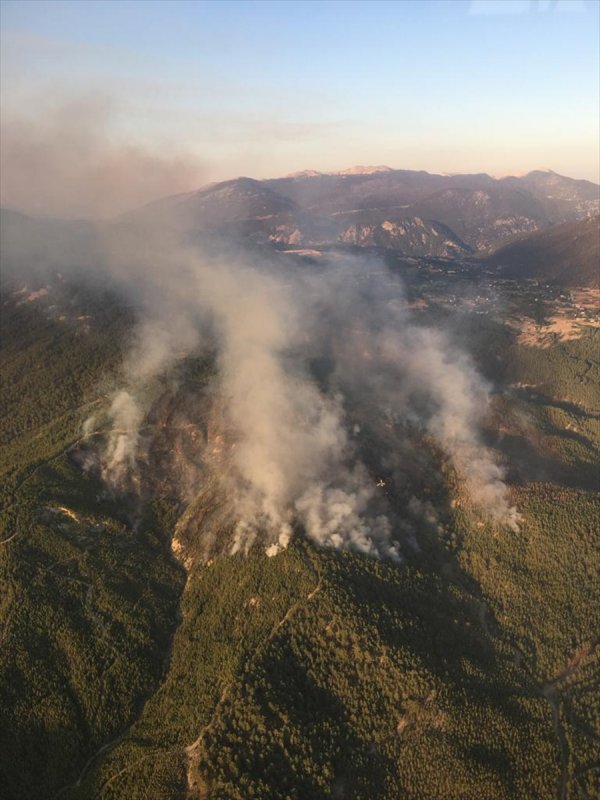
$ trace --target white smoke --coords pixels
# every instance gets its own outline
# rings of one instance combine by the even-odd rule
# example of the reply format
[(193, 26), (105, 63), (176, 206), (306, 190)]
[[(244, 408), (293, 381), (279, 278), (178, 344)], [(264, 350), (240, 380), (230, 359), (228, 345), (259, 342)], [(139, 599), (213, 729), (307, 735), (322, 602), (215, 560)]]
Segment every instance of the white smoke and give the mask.
[(109, 420), (111, 425), (103, 461), (104, 465), (103, 476), (106, 480), (116, 485), (122, 484), (128, 475), (135, 471), (136, 465), (136, 459), (140, 436), (139, 432), (144, 416), (143, 410), (132, 395), (125, 390), (120, 390), (114, 396), (109, 411)]
[(442, 331), (408, 326), (403, 336), (393, 332), (386, 332), (383, 348), (385, 359), (382, 368), (389, 368), (393, 363), (400, 382), (410, 380), (415, 385), (419, 385), (433, 402), (433, 410), (426, 424), (428, 430), (453, 461), (455, 466), (464, 479), (473, 502), (484, 509), (493, 520), (516, 530), (518, 526), (518, 515), (515, 508), (510, 506), (503, 470), (495, 463), (492, 453), (482, 445), (480, 434), (481, 425), (489, 406), (489, 388), (475, 369), (469, 358), (455, 349)]
[[(404, 520), (393, 518), (379, 467), (384, 470), (393, 490), (402, 478), (401, 461), (412, 441), (398, 433), (403, 425), (430, 435), (453, 462), (472, 498), (495, 522), (515, 526), (517, 517), (509, 502), (503, 473), (481, 441), (480, 430), (488, 401), (488, 389), (469, 361), (442, 332), (416, 325), (407, 312), (400, 282), (374, 260), (335, 256), (315, 269), (263, 252), (254, 255), (205, 237), (200, 248), (192, 212), (179, 215), (177, 199), (159, 202), (117, 219), (115, 213), (198, 183), (196, 158), (163, 158), (142, 148), (112, 141), (113, 114), (119, 110), (110, 99), (89, 95), (54, 105), (50, 99), (25, 118), (11, 114), (3, 121), (2, 188), (7, 202), (38, 213), (101, 217), (112, 222), (92, 223), (29, 220), (10, 213), (2, 230), (11, 273), (57, 271), (97, 288), (117, 290), (138, 313), (140, 320), (109, 409), (101, 472), (113, 486), (130, 489), (142, 484), (142, 465), (150, 463), (158, 439), (166, 456), (176, 458), (166, 451), (167, 432), (151, 419), (168, 385), (176, 393), (177, 361), (207, 346), (216, 353), (217, 373), (212, 394), (220, 405), (222, 454), (204, 453), (206, 464), (217, 476), (235, 511), (233, 550), (247, 550), (259, 536), (272, 554), (287, 544), (296, 524), (318, 543), (398, 558)], [(203, 464), (196, 464), (186, 485), (186, 499), (197, 487)], [(89, 421), (82, 432), (96, 441), (97, 423)], [(373, 432), (381, 422), (370, 449), (363, 443)], [(321, 375), (313, 361), (330, 364)]]
[[(400, 282), (387, 276), (368, 280), (374, 264), (344, 258), (317, 272), (261, 265), (234, 252), (209, 258), (170, 242), (168, 248), (154, 247), (152, 255), (127, 248), (118, 265), (120, 279), (125, 274), (142, 295), (146, 313), (125, 366), (126, 386), (114, 395), (110, 411), (111, 427), (103, 459), (105, 477), (118, 485), (135, 469), (141, 440), (140, 429), (152, 403), (151, 382), (207, 337), (217, 349), (218, 396), (224, 405), (223, 420), (231, 443), (220, 481), (234, 508), (236, 520), (231, 551), (247, 551), (258, 538), (271, 556), (288, 545), (294, 525), (299, 524), (310, 538), (322, 545), (399, 559), (402, 529), (383, 506), (375, 478), (359, 458), (348, 430), (360, 431), (360, 426), (346, 423), (345, 398), (359, 399), (368, 413), (387, 414), (391, 420), (406, 420), (432, 435), (454, 463), (473, 499), (495, 522), (515, 527), (518, 515), (508, 502), (502, 471), (480, 440), (479, 428), (488, 404), (488, 389), (468, 359), (439, 331), (414, 325), (404, 307)], [(318, 384), (307, 367), (311, 357), (331, 356), (335, 365), (328, 390)]]
[(401, 283), (389, 275), (382, 274), (380, 265), (357, 260), (346, 260), (333, 267), (324, 280), (330, 291), (323, 292), (320, 279), (312, 288), (313, 296), (320, 296), (319, 315), (329, 321), (324, 329), (316, 323), (317, 335), (326, 339), (334, 354), (336, 375), (340, 388), (362, 399), (363, 405), (393, 420), (404, 420), (428, 432), (451, 459), (459, 474), (463, 478), (472, 501), (497, 523), (517, 530), (518, 516), (516, 509), (510, 505), (502, 468), (495, 462), (493, 454), (482, 444), (481, 428), (489, 407), (490, 387), (477, 371), (469, 357), (458, 349), (445, 332), (434, 328), (416, 325), (403, 301)]

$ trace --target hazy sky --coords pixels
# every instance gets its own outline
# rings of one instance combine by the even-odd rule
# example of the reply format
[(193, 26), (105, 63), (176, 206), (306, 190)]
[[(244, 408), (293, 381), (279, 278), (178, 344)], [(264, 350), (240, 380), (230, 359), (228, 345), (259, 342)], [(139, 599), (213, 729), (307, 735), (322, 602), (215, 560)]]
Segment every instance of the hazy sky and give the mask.
[(394, 167), (443, 172), (484, 171), (493, 174), (514, 174), (545, 167), (575, 177), (599, 179), (599, 2), (595, 0), (486, 0), (402, 2), (160, 2), (8, 1), (2, 3), (2, 86), (3, 122), (26, 114), (35, 124), (56, 105), (99, 102), (106, 111), (101, 122), (112, 142), (141, 146), (166, 157), (195, 157), (203, 165), (192, 180), (217, 180), (244, 174), (256, 177), (274, 176), (307, 168), (330, 171), (356, 164), (386, 164)]

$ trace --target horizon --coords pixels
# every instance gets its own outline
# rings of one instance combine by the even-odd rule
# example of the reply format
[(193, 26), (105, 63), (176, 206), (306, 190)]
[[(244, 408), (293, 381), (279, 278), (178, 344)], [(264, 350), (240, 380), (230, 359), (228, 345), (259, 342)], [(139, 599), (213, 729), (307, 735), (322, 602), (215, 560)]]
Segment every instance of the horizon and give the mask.
[[(534, 169), (518, 174), (509, 174), (498, 176), (486, 172), (476, 173), (435, 173), (424, 170), (405, 169), (401, 167), (390, 167), (386, 165), (351, 165), (340, 170), (327, 172), (316, 171), (309, 168), (284, 175), (273, 175), (263, 178), (256, 178), (250, 175), (238, 175), (217, 181), (211, 181), (185, 191), (167, 194), (121, 212), (126, 214), (154, 204), (175, 196), (191, 194), (206, 191), (220, 185), (241, 180), (263, 181), (282, 180), (293, 178), (339, 176), (346, 174), (350, 177), (368, 174), (372, 175), (378, 172), (405, 172), (422, 173), (447, 177), (467, 177), (475, 175), (487, 176), (493, 180), (498, 181), (510, 178), (522, 178), (537, 172), (547, 173), (571, 180), (587, 180), (573, 178), (567, 175), (562, 175), (550, 169)], [(26, 210), (17, 206), (2, 202), (0, 209), (43, 219), (61, 219), (56, 215)], [(64, 219), (84, 221), (110, 221), (110, 217), (106, 218), (85, 216), (65, 216)], [(352, 169), (362, 169), (363, 173), (352, 173)], [(600, 185), (592, 181), (586, 181), (596, 186)], [(303, 173), (312, 173), (307, 176)]]
[[(2, 202), (17, 205), (25, 185), (35, 183), (40, 205), (77, 209), (69, 187), (105, 173), (95, 203), (88, 197), (84, 211), (110, 209), (114, 183), (131, 197), (125, 207), (245, 174), (259, 180), (311, 169), (330, 174), (350, 164), (401, 164), (403, 169), (453, 174), (517, 175), (540, 169), (599, 183), (599, 1), (591, 0), (468, 0), (388, 3), (324, 2), (151, 2), (2, 0)], [(60, 198), (50, 197), (60, 183)]]

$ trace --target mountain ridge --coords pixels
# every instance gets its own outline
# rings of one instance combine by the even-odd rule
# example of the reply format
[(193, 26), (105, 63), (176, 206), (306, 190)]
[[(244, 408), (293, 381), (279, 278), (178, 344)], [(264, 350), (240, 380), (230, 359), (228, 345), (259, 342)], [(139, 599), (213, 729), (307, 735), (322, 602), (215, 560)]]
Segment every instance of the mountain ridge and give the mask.
[[(552, 172), (532, 171), (521, 177), (511, 176), (497, 179), (485, 173), (460, 175), (439, 175), (421, 171), (355, 166), (331, 174), (308, 170), (283, 177), (258, 180), (244, 176), (202, 187), (195, 191), (164, 198), (132, 213), (136, 216), (166, 215), (170, 222), (187, 231), (198, 229), (225, 229), (232, 224), (241, 236), (280, 247), (328, 245), (352, 241), (360, 245), (383, 239), (383, 246), (408, 256), (432, 256), (486, 252), (520, 236), (558, 224), (577, 221), (597, 213), (600, 208), (600, 187), (588, 181), (575, 180)], [(403, 224), (406, 230), (423, 226), (427, 226), (420, 240), (408, 234), (386, 237), (381, 231)], [(445, 253), (437, 242), (440, 226), (447, 232), (447, 239), (453, 243)]]
[(600, 215), (575, 222), (567, 222), (543, 231), (537, 231), (525, 237), (500, 248), (487, 258), (487, 263), (500, 268), (506, 277), (535, 278), (567, 286), (587, 286), (596, 288), (600, 287)]

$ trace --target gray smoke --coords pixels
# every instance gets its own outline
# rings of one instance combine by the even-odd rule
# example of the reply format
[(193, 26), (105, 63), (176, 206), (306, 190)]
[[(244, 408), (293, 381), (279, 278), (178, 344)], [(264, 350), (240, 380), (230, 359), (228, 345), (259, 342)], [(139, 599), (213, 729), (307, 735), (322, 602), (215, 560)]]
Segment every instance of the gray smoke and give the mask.
[(119, 108), (115, 99), (104, 93), (91, 93), (84, 96), (60, 96), (49, 92), (37, 98), (30, 112), (4, 109), (1, 122), (0, 169), (0, 191), (3, 206), (16, 208), (32, 214), (55, 217), (94, 218), (111, 218), (134, 207), (171, 194), (196, 188), (204, 180), (204, 168), (193, 155), (172, 157), (117, 136), (114, 132), (119, 116)]
[(126, 385), (115, 393), (109, 413), (111, 425), (102, 461), (104, 477), (116, 485), (125, 485), (135, 467), (143, 436), (141, 428), (152, 401), (151, 381), (169, 370), (179, 357), (194, 351), (206, 331), (217, 348), (218, 376), (215, 394), (224, 407), (222, 416), (228, 437), (233, 443), (220, 481), (235, 510), (236, 523), (231, 550), (247, 551), (259, 535), (271, 555), (288, 544), (294, 523), (301, 523), (309, 536), (323, 545), (346, 546), (370, 554), (400, 555), (387, 518), (371, 511), (377, 500), (372, 478), (353, 453), (345, 427), (341, 399), (323, 393), (308, 372), (305, 325), (310, 316), (303, 304), (309, 295), (302, 281), (289, 272), (284, 276), (255, 263), (248, 263), (237, 253), (205, 260), (191, 249), (154, 246), (151, 262), (128, 243), (118, 259), (120, 279), (125, 273), (143, 296), (145, 321), (138, 327), (136, 340), (125, 367)]
[[(408, 312), (400, 281), (369, 257), (333, 256), (316, 268), (213, 240), (199, 243), (166, 219), (167, 207), (159, 205), (108, 224), (33, 222), (17, 215), (3, 216), (3, 239), (16, 276), (33, 265), (40, 280), (46, 267), (118, 291), (137, 312), (139, 322), (106, 416), (107, 429), (101, 461), (103, 478), (115, 487), (130, 490), (141, 485), (140, 471), (151, 460), (158, 426), (150, 420), (167, 384), (177, 394), (176, 367), (187, 356), (208, 349), (216, 353), (217, 370), (209, 398), (218, 410), (220, 445), (197, 439), (198, 461), (213, 474), (234, 512), (232, 551), (246, 551), (259, 540), (271, 555), (287, 545), (295, 525), (323, 546), (350, 548), (368, 554), (400, 559), (401, 540), (416, 517), (431, 525), (431, 506), (418, 497), (402, 511), (389, 500), (403, 482), (402, 461), (408, 457), (421, 469), (426, 461), (413, 446), (415, 437), (428, 437), (450, 459), (472, 500), (492, 521), (515, 528), (518, 514), (510, 505), (501, 470), (479, 436), (490, 392), (470, 361), (443, 332), (417, 324)], [(186, 160), (157, 158), (140, 149), (110, 142), (105, 133), (113, 110), (100, 98), (63, 104), (36, 125), (11, 117), (3, 120), (2, 177), (5, 199), (20, 207), (52, 213), (111, 215), (135, 203), (197, 183), (197, 173)], [(184, 482), (186, 499), (200, 490), (202, 471), (197, 465)], [(96, 436), (97, 421), (87, 423), (84, 434)]]
[[(405, 422), (431, 436), (452, 461), (473, 502), (495, 522), (515, 528), (517, 513), (510, 505), (501, 469), (481, 442), (479, 430), (487, 408), (489, 391), (466, 355), (458, 351), (445, 333), (415, 324), (406, 308), (400, 282), (375, 262), (359, 258), (338, 258), (318, 269), (292, 268), (231, 249), (208, 257), (195, 248), (176, 245), (171, 237), (155, 237), (133, 246), (129, 231), (124, 244), (117, 235), (111, 242), (111, 265), (142, 302), (142, 320), (124, 370), (126, 382), (114, 396), (110, 411), (111, 427), (103, 459), (105, 477), (117, 485), (134, 471), (144, 438), (140, 431), (153, 400), (151, 382), (208, 339), (216, 349), (218, 370), (214, 393), (222, 407), (223, 432), (230, 443), (225, 464), (220, 465), (220, 482), (234, 509), (235, 523), (231, 551), (247, 551), (258, 539), (272, 556), (288, 544), (294, 526), (300, 524), (310, 538), (322, 545), (356, 550), (371, 555), (400, 559), (402, 531), (378, 487), (376, 475), (363, 462), (356, 446), (356, 425), (349, 424), (348, 407), (359, 408), (364, 416), (388, 417), (390, 426)], [(314, 376), (309, 365), (314, 358), (329, 358), (332, 365), (326, 386)], [(394, 456), (380, 440), (381, 462), (393, 463)], [(426, 523), (431, 509), (424, 503), (422, 516)]]
[(324, 292), (320, 277), (312, 288), (320, 320), (327, 320), (325, 327), (316, 323), (317, 336), (330, 344), (334, 354), (337, 386), (351, 396), (360, 398), (364, 407), (397, 420), (404, 420), (428, 432), (451, 459), (458, 473), (464, 480), (472, 501), (486, 512), (492, 520), (516, 530), (519, 515), (510, 504), (503, 471), (481, 440), (481, 428), (489, 407), (490, 388), (477, 371), (470, 358), (455, 345), (444, 331), (415, 324), (404, 300), (400, 282), (381, 269), (381, 264), (345, 259), (332, 267), (324, 279), (329, 291)]

